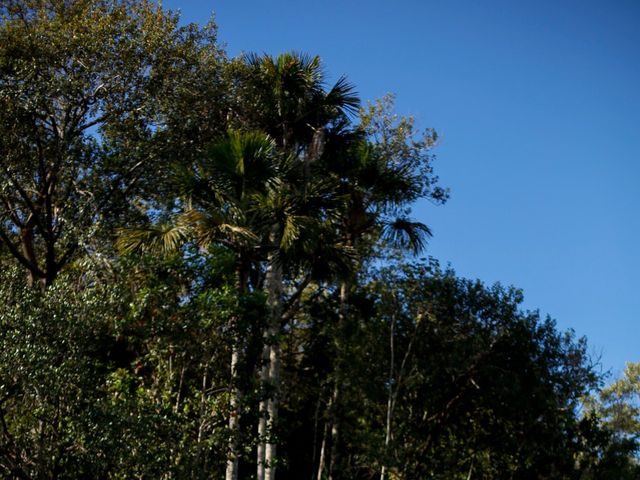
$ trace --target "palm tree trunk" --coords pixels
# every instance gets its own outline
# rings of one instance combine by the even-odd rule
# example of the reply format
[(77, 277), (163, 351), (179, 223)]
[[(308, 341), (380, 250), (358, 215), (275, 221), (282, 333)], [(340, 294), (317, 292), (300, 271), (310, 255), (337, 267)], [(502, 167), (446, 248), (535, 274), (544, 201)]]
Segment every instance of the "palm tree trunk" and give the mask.
[(265, 453), (265, 480), (275, 480), (276, 468), (275, 462), (277, 451), (277, 445), (275, 441), (274, 431), (277, 419), (279, 401), (277, 388), (280, 382), (280, 346), (277, 341), (272, 345), (270, 353), (270, 359), (269, 376), (273, 391), (267, 401), (267, 413), (269, 424), (269, 433)]
[[(231, 320), (232, 340), (232, 346), (230, 370), (231, 382), (231, 388), (229, 404), (229, 412), (228, 427), (229, 431), (228, 452), (228, 456), (225, 476), (225, 480), (238, 480), (239, 451), (240, 417), (240, 406), (242, 399), (242, 392), (239, 385), (239, 370), (241, 351), (240, 336), (238, 330), (238, 317), (236, 316)], [(236, 292), (239, 303), (246, 288), (247, 277), (244, 260), (241, 253), (239, 252), (236, 269)]]
[[(266, 409), (266, 401), (261, 400), (259, 406), (258, 434), (257, 455), (257, 480), (264, 480), (265, 470), (265, 461), (266, 439), (267, 426)], [(263, 386), (266, 385), (268, 373), (268, 371), (263, 365), (260, 375), (260, 381)], [(265, 349), (268, 355), (269, 350), (265, 345)], [(263, 361), (264, 359), (264, 350), (263, 352)]]
[(232, 386), (229, 404), (229, 412), (228, 429), (229, 427), (228, 457), (225, 476), (225, 480), (238, 480), (238, 460), (239, 450), (238, 439), (240, 427), (240, 412), (241, 392), (238, 383), (239, 376), (238, 371), (240, 356), (237, 340), (234, 340), (234, 344), (232, 348), (231, 363), (231, 376)]
[(277, 449), (274, 433), (278, 412), (278, 391), (280, 380), (280, 347), (279, 340), (282, 311), (282, 269), (277, 261), (275, 253), (271, 253), (267, 259), (268, 265), (265, 280), (265, 287), (267, 291), (267, 303), (270, 311), (268, 324), (264, 334), (263, 363), (260, 376), (264, 390), (264, 398), (260, 401), (259, 413), (257, 457), (257, 480), (274, 480), (276, 472), (275, 464)]

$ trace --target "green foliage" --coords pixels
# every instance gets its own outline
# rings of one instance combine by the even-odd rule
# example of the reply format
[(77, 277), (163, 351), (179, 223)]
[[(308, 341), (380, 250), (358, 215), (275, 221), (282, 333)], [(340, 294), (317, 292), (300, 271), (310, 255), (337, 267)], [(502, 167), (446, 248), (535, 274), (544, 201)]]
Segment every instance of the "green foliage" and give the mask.
[[(250, 334), (259, 336), (264, 300), (261, 296), (248, 294), (239, 304), (235, 293), (227, 284), (213, 285), (219, 278), (194, 278), (192, 266), (177, 257), (161, 261), (149, 257), (135, 265), (117, 267), (119, 282), (109, 285), (93, 272), (61, 277), (45, 291), (27, 286), (15, 268), (3, 275), (0, 296), (6, 308), (0, 313), (0, 393), (1, 397), (0, 478), (155, 478), (217, 478), (224, 466), (228, 399), (226, 365), (231, 337), (242, 337), (248, 351), (257, 351)], [(237, 315), (238, 308), (246, 309), (245, 323), (229, 331), (229, 317)]]
[(3, 274), (0, 293), (4, 307), (0, 315), (1, 413), (2, 421), (2, 458), (0, 462), (5, 477), (34, 478), (53, 478), (63, 473), (71, 476), (74, 471), (78, 478), (95, 475), (94, 463), (105, 456), (90, 446), (97, 436), (109, 424), (93, 423), (92, 418), (101, 395), (99, 384), (105, 373), (101, 358), (113, 315), (120, 309), (117, 291), (108, 287), (94, 287), (78, 289), (71, 279), (62, 280), (44, 292), (26, 287), (13, 269)]
[(585, 400), (585, 420), (593, 424), (592, 428), (599, 436), (599, 441), (590, 456), (582, 460), (588, 473), (585, 478), (589, 479), (594, 478), (612, 479), (617, 478), (627, 479), (637, 478), (640, 473), (640, 463), (637, 458), (640, 450), (640, 384), (639, 379), (640, 365), (636, 363), (628, 363), (621, 378), (617, 379), (595, 394), (588, 396)]
[(522, 292), (463, 279), (431, 262), (409, 262), (405, 254), (422, 252), (432, 231), (409, 217), (412, 203), (424, 198), (438, 205), (449, 198), (433, 170), (437, 133), (418, 130), (413, 119), (395, 115), (391, 95), (362, 108), (353, 86), (343, 77), (327, 86), (320, 58), (303, 54), (249, 55), (230, 61), (216, 43), (216, 26), (179, 25), (178, 16), (146, 0), (9, 0), (0, 6), (0, 478), (211, 479), (255, 478), (256, 453), (267, 441), (278, 445), (277, 463), (279, 479), (317, 478), (321, 469), (333, 479), (627, 479), (638, 478), (638, 365), (630, 364), (623, 378), (594, 394), (599, 381), (588, 356), (585, 340), (557, 330), (554, 321), (521, 310)]
[[(473, 478), (578, 478), (587, 469), (575, 462), (579, 456), (597, 447), (599, 441), (586, 427), (577, 414), (580, 398), (598, 382), (589, 360), (584, 339), (576, 339), (571, 332), (559, 333), (550, 319), (541, 319), (537, 313), (520, 311), (521, 292), (457, 278), (452, 271), (441, 272), (435, 264), (400, 264), (374, 273), (371, 280), (353, 289), (350, 298), (350, 323), (337, 330), (336, 297), (317, 297), (304, 313), (304, 325), (290, 347), (292, 352), (304, 351), (301, 357), (292, 357), (286, 368), (287, 395), (285, 416), (290, 433), (282, 442), (289, 447), (291, 467), (284, 479), (309, 475), (316, 443), (316, 463), (324, 423), (331, 420), (323, 415), (334, 356), (345, 355), (342, 403), (337, 414), (341, 420), (340, 463), (334, 472), (335, 478), (372, 478), (385, 464), (389, 478), (468, 478), (470, 470)], [(385, 447), (385, 422), (391, 404), (391, 441)], [(338, 345), (331, 341), (338, 332), (344, 337)], [(346, 352), (338, 353), (335, 348), (347, 348)]]
[(615, 381), (602, 390), (599, 395), (599, 402), (598, 413), (612, 430), (620, 434), (630, 436), (636, 439), (640, 437), (640, 364), (636, 363), (628, 363), (621, 378)]
[(177, 16), (166, 13), (150, 2), (116, 0), (104, 1), (5, 1), (0, 9), (0, 239), (34, 279), (49, 284), (84, 246), (96, 247), (96, 234), (123, 222), (129, 212), (127, 202), (135, 192), (158, 193), (158, 175), (166, 166), (166, 154), (176, 154), (184, 140), (178, 129), (167, 130), (178, 110), (183, 112), (188, 90), (199, 90), (203, 83), (216, 84), (220, 54), (215, 45), (214, 28), (179, 27)]

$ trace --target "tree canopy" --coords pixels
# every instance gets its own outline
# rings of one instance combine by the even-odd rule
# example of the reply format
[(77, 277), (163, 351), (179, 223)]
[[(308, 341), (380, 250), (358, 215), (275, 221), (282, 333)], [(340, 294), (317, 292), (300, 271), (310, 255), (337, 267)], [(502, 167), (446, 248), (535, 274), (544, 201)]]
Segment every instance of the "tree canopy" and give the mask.
[(563, 479), (638, 478), (638, 365), (607, 388), (589, 355), (586, 339), (559, 330), (553, 320), (523, 309), (521, 290), (462, 278), (424, 254), (433, 231), (410, 214), (415, 202), (429, 200), (435, 208), (449, 199), (435, 172), (436, 131), (418, 129), (413, 119), (395, 114), (392, 96), (364, 104), (345, 76), (328, 85), (321, 58), (296, 52), (228, 57), (217, 42), (215, 25), (182, 25), (177, 15), (145, 0), (11, 0), (0, 3), (0, 412), (0, 477), (28, 479), (347, 479)]

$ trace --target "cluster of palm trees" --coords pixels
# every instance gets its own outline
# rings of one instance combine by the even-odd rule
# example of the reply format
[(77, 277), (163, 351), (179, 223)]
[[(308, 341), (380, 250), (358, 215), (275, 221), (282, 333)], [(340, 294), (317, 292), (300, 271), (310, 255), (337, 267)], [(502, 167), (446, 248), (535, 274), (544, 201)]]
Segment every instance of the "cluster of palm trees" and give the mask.
[[(124, 253), (136, 250), (177, 250), (187, 241), (196, 241), (204, 253), (211, 244), (223, 247), (234, 253), (237, 298), (250, 291), (264, 291), (269, 314), (264, 327), (261, 361), (253, 367), (260, 381), (262, 394), (258, 414), (256, 459), (258, 480), (275, 480), (277, 460), (276, 422), (278, 414), (280, 379), (280, 348), (286, 322), (294, 316), (304, 292), (325, 281), (340, 294), (339, 330), (349, 321), (349, 290), (360, 262), (382, 241), (419, 252), (430, 232), (424, 224), (407, 219), (407, 204), (426, 195), (438, 199), (411, 150), (410, 139), (397, 130), (391, 139), (386, 131), (378, 139), (364, 125), (359, 99), (344, 77), (327, 89), (319, 58), (289, 52), (274, 58), (269, 55), (244, 57), (239, 91), (246, 109), (234, 113), (236, 127), (208, 148), (193, 164), (177, 164), (172, 179), (180, 198), (180, 210), (170, 223), (120, 231), (119, 247)], [(229, 331), (235, 332), (231, 340), (229, 413), (228, 424), (229, 436), (226, 480), (237, 480), (242, 447), (239, 432), (243, 401), (241, 369), (246, 351), (239, 313), (230, 320)], [(317, 469), (317, 479), (332, 478), (339, 453), (340, 424), (334, 413), (340, 402), (342, 354), (335, 359), (331, 397), (327, 402), (328, 416)], [(337, 352), (345, 352), (345, 345), (338, 345)], [(428, 143), (412, 147), (428, 148)]]

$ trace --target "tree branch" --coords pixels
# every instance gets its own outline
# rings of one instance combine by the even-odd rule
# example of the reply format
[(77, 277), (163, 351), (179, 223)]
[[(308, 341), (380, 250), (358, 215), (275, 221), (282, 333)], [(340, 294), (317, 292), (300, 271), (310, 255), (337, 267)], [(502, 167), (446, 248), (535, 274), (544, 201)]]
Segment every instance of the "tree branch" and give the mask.
[(307, 275), (298, 285), (293, 293), (285, 303), (284, 302), (283, 308), (282, 323), (286, 323), (298, 310), (299, 306), (299, 302), (298, 301), (303, 292), (309, 284), (311, 280), (311, 275)]
[(27, 260), (25, 256), (21, 254), (10, 239), (2, 229), (0, 229), (0, 239), (7, 247), (12, 255), (25, 267), (32, 273), (40, 277), (44, 276), (44, 274), (38, 267), (38, 266)]

